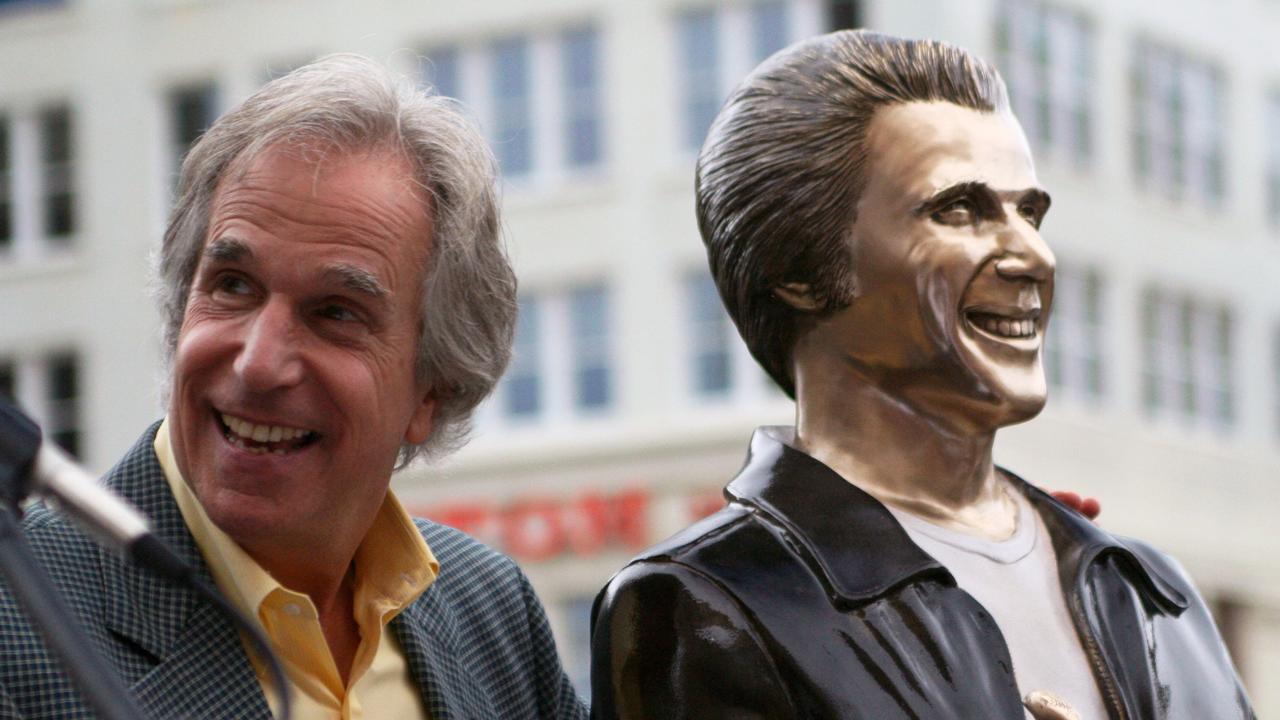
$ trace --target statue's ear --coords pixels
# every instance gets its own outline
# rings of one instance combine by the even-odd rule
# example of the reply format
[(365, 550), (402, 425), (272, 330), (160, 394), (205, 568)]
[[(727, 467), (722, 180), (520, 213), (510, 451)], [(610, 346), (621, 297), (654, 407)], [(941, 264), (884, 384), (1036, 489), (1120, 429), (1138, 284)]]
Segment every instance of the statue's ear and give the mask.
[(773, 289), (773, 294), (784, 302), (797, 310), (808, 312), (818, 311), (824, 307), (825, 303), (815, 294), (811, 285), (807, 283), (792, 283), (781, 283)]

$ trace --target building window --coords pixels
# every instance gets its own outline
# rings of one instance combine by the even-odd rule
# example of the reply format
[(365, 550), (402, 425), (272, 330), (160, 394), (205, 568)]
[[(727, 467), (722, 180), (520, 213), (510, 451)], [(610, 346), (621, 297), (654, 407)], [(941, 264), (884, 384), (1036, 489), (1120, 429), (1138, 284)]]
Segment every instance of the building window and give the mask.
[[(697, 152), (701, 147), (711, 124), (732, 87), (765, 59), (797, 38), (819, 32), (822, 19), (816, 12), (810, 17), (809, 5), (783, 0), (755, 0), (692, 8), (674, 15), (676, 66), (680, 76), (678, 86), (678, 138), (680, 147), (687, 152)], [(836, 16), (854, 17), (855, 10), (837, 10), (846, 3), (827, 3), (828, 21), (837, 23)], [(848, 8), (855, 8), (857, 3), (849, 3)]]
[(684, 77), (682, 87), (683, 131), (684, 147), (696, 152), (700, 147), (723, 99), (719, 76), (719, 36), (715, 11), (709, 7), (684, 12), (678, 20), (680, 63)]
[(615, 396), (613, 369), (611, 301), (608, 289), (604, 284), (592, 284), (572, 288), (522, 293), (512, 362), (498, 393), (500, 414), (510, 421), (524, 423), (531, 420), (553, 424), (570, 421), (577, 417), (596, 416), (613, 405)]
[(1001, 0), (996, 18), (997, 61), (1007, 83), (1012, 107), (1035, 149), (1059, 153), (1065, 159), (1081, 162), (1090, 159), (1093, 149), (1093, 113), (1092, 90), (1095, 86), (1094, 47), (1094, 27), (1082, 13), (1030, 0)]
[(1060, 265), (1055, 274), (1054, 297), (1045, 345), (1045, 371), (1050, 386), (1089, 400), (1100, 398), (1104, 392), (1103, 361), (1104, 356), (1102, 318), (1102, 284), (1098, 273), (1091, 269), (1078, 269)]
[(437, 48), (428, 52), (424, 57), (421, 70), (424, 83), (436, 94), (445, 97), (461, 99), (460, 54), (458, 48), (450, 46)]
[(73, 456), (78, 456), (82, 450), (79, 363), (77, 355), (71, 352), (57, 352), (32, 358), (0, 358), (0, 396), (15, 401), (42, 429), (43, 435), (52, 440)]
[(176, 185), (186, 154), (215, 120), (217, 113), (217, 90), (213, 83), (202, 83), (171, 89), (167, 95), (168, 116), (170, 131), (170, 148), (169, 152), (172, 172), (172, 185)]
[(45, 434), (70, 454), (77, 457), (80, 453), (79, 390), (79, 368), (77, 358), (72, 353), (54, 355), (48, 359), (46, 368), (47, 376), (46, 386), (47, 410)]
[(509, 178), (528, 174), (532, 168), (533, 160), (532, 135), (528, 126), (532, 111), (531, 85), (529, 63), (529, 43), (525, 37), (502, 39), (492, 44), (492, 92), (491, 101), (493, 109), (491, 137), (502, 173)]
[(519, 308), (512, 360), (504, 381), (504, 409), (507, 415), (514, 418), (531, 417), (538, 414), (542, 406), (540, 340), (540, 306), (537, 297), (521, 296), (519, 303)]
[(727, 315), (724, 310), (713, 280), (704, 272), (688, 275), (684, 283), (689, 317), (688, 332), (693, 394), (700, 396), (715, 397), (727, 395), (730, 391), (732, 378), (732, 352), (735, 342), (736, 334)]
[(499, 162), (503, 179), (521, 185), (554, 182), (600, 165), (606, 153), (603, 107), (602, 49), (599, 30), (592, 24), (578, 24), (553, 32), (512, 36), (470, 44), (439, 46), (426, 51), (419, 67), (423, 84), (437, 94), (467, 103), (466, 111), (484, 131)]
[(687, 273), (682, 280), (683, 290), (686, 361), (685, 370), (687, 393), (695, 403), (713, 405), (728, 403), (732, 405), (771, 402), (784, 396), (751, 355), (724, 308), (714, 282), (704, 268)]
[(825, 3), (826, 31), (833, 31), (858, 28), (862, 26), (861, 3), (857, 0), (829, 0)]
[(570, 329), (572, 341), (573, 381), (574, 406), (583, 410), (597, 410), (609, 405), (611, 392), (611, 362), (609, 308), (608, 296), (603, 285), (574, 289), (569, 296)]
[(572, 168), (588, 167), (598, 163), (602, 155), (600, 108), (601, 104), (598, 70), (599, 63), (598, 34), (593, 28), (583, 28), (564, 33), (561, 42), (561, 51), (564, 93), (564, 140), (566, 151), (565, 165)]
[(43, 189), (42, 195), (43, 227), (45, 236), (55, 243), (64, 243), (75, 230), (74, 160), (71, 112), (66, 106), (57, 106), (46, 109), (39, 114), (39, 126)]
[(1201, 301), (1189, 295), (1172, 293), (1158, 288), (1149, 288), (1145, 293), (1143, 305), (1143, 336), (1144, 358), (1143, 398), (1145, 408), (1152, 414), (1179, 417), (1194, 423), (1205, 422), (1219, 428), (1229, 428), (1235, 420), (1235, 401), (1231, 370), (1233, 321), (1228, 307)]
[(1216, 205), (1225, 196), (1225, 116), (1226, 91), (1224, 75), (1218, 67), (1152, 41), (1140, 40), (1135, 46), (1131, 78), (1133, 103), (1133, 166), (1140, 183), (1175, 200), (1188, 196)]
[(13, 402), (16, 398), (16, 368), (13, 361), (0, 358), (0, 398)]
[(79, 229), (77, 212), (74, 115), (67, 103), (55, 103), (33, 108), (12, 108), (0, 113), (0, 258), (8, 257), (18, 262), (34, 260), (64, 252), (72, 246), (71, 239)]
[(1268, 117), (1266, 122), (1268, 151), (1266, 191), (1267, 195), (1267, 210), (1269, 219), (1273, 227), (1280, 228), (1280, 89), (1271, 93), (1268, 104)]
[(787, 45), (789, 34), (789, 12), (788, 3), (784, 0), (767, 0), (756, 3), (749, 8), (753, 46), (752, 55), (757, 64)]
[(9, 120), (6, 116), (0, 115), (0, 254), (5, 253), (12, 245), (14, 236), (13, 189), (13, 179), (10, 144)]

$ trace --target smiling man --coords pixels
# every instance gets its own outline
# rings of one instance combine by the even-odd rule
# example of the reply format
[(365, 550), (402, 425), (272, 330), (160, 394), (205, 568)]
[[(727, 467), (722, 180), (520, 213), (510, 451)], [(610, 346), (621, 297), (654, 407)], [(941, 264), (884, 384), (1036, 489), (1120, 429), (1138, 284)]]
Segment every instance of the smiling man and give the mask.
[(1024, 718), (1250, 718), (1253, 713), (1204, 604), (1177, 562), (1141, 543), (1111, 536), (992, 461), (996, 430), (1035, 416), (1047, 399), (1040, 354), (1053, 294), (1054, 257), (1038, 232), (1050, 204), (996, 70), (957, 47), (863, 32), (841, 32), (798, 43), (765, 62), (731, 95), (713, 125), (697, 165), (698, 218), (719, 293), (753, 355), (797, 404), (796, 427), (759, 429), (742, 472), (726, 488), (728, 507), (636, 558), (598, 596), (593, 621), (593, 715), (602, 718)]
[[(213, 125), (185, 159), (176, 203), (159, 254), (159, 285), (172, 378), (168, 416), (148, 431), (105, 481), (150, 516), (158, 535), (209, 577), (240, 610), (262, 624), (292, 681), (294, 718), (578, 718), (586, 712), (562, 670), (541, 605), (514, 563), (454, 530), (409, 517), (388, 488), (392, 469), (422, 452), (438, 457), (464, 440), (471, 412), (493, 387), (509, 359), (515, 313), (515, 280), (500, 240), (494, 162), (481, 137), (446, 99), (428, 96), (361, 57), (334, 55), (273, 81)], [(104, 554), (56, 515), (38, 507), (24, 520), (29, 537), (113, 666), (153, 717), (267, 718), (279, 691), (224, 617), (191, 593), (170, 587)], [(0, 602), (0, 717), (85, 718), (91, 713), (4, 596)]]

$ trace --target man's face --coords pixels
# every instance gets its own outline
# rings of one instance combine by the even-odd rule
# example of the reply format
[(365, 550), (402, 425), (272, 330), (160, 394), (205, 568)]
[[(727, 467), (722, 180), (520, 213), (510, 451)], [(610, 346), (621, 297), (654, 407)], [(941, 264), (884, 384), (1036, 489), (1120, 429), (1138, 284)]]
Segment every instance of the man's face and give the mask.
[(426, 269), (430, 222), (404, 159), (382, 152), (306, 160), (275, 147), (225, 177), (212, 200), (209, 229), (193, 280), (177, 344), (169, 420), (177, 464), (213, 521), (247, 549), (269, 546), (281, 551), (320, 550), (327, 543), (358, 542), (383, 499), (400, 443), (424, 441), (431, 431), (432, 398), (415, 380), (415, 356), (419, 333), (419, 292)]
[(858, 202), (850, 249), (856, 295), (849, 306), (818, 326), (816, 340), (841, 355), (858, 375), (931, 418), (960, 432), (987, 431), (1034, 416), (1044, 406), (1046, 388), (1040, 353), (1052, 292), (1054, 257), (1037, 230), (1050, 201), (1038, 185), (1023, 132), (1011, 115), (979, 112), (948, 103), (911, 103), (879, 109), (868, 131), (867, 184)]

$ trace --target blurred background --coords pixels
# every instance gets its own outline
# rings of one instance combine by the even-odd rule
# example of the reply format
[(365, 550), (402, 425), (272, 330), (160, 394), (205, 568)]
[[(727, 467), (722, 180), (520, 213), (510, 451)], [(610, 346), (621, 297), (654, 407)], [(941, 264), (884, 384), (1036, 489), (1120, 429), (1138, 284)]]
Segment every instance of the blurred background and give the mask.
[(148, 294), (148, 255), (161, 235), (179, 160), (206, 126), (264, 82), (321, 54), (346, 50), (369, 55), (462, 102), (493, 144), (503, 169), (506, 235), (522, 285), (516, 358), (498, 392), (479, 414), (474, 442), (441, 465), (410, 467), (395, 482), (413, 511), (465, 529), (522, 562), (547, 606), (567, 667), (585, 694), (589, 612), (594, 593), (632, 554), (721, 506), (720, 489), (740, 466), (754, 426), (791, 422), (794, 408), (753, 363), (724, 315), (709, 279), (693, 213), (693, 161), (710, 120), (733, 84), (763, 58), (793, 40), (851, 26), (952, 41), (998, 63), (1055, 204), (1042, 232), (1059, 256), (1057, 294), (1046, 354), (1052, 394), (1043, 416), (999, 435), (997, 459), (1034, 483), (1100, 496), (1106, 529), (1142, 537), (1181, 559), (1210, 603), (1261, 716), (1280, 715), (1280, 297), (1280, 3), (1276, 0), (1054, 0), (567, 0), (452, 2), (421, 0), (0, 0), (0, 386), (95, 471), (105, 471), (161, 413), (159, 320)]

